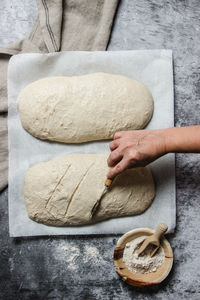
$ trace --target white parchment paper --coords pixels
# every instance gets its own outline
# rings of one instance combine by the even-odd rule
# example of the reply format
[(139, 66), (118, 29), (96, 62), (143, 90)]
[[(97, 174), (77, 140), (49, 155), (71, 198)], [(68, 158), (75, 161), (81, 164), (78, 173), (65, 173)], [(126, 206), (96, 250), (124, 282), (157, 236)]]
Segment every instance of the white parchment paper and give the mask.
[(78, 145), (55, 143), (51, 143), (34, 138), (22, 128), (17, 109), (17, 97), (22, 88), (28, 84), (43, 77), (56, 76), (66, 76), (79, 75), (101, 71), (102, 72), (121, 74), (131, 77), (142, 82), (148, 87), (152, 94), (154, 99), (154, 115), (148, 127), (152, 129), (169, 127), (174, 125), (173, 79), (172, 60), (172, 52), (169, 50), (143, 50), (139, 51), (119, 51), (97, 52), (65, 52), (50, 54), (23, 54), (14, 56), (10, 59), (8, 74), (8, 101), (9, 105), (8, 114), (9, 152), (9, 229), (11, 237), (25, 236), (48, 235), (91, 234), (122, 234), (136, 227), (149, 227), (153, 228), (160, 222), (164, 222), (169, 226), (169, 231), (173, 231), (175, 227), (175, 185), (174, 154), (169, 154), (159, 159), (151, 165), (156, 184), (156, 196), (150, 208), (143, 215), (113, 219), (93, 225), (77, 227), (54, 227), (36, 223), (28, 218), (24, 202), (23, 189), (25, 174), (29, 167), (36, 163), (49, 160), (70, 153), (104, 153), (109, 152), (108, 141), (87, 143)]

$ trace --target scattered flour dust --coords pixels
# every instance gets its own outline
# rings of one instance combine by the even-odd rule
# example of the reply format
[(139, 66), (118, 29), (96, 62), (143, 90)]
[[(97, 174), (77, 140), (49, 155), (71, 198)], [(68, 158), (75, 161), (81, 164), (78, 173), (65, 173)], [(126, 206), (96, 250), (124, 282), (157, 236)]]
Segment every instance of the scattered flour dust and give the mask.
[(146, 237), (147, 236), (141, 236), (137, 238), (126, 244), (123, 255), (123, 261), (127, 266), (130, 271), (134, 273), (141, 273), (145, 274), (149, 273), (154, 272), (158, 269), (157, 268), (161, 266), (164, 261), (165, 257), (164, 251), (162, 247), (161, 246), (153, 257), (150, 257), (150, 254), (153, 248), (153, 246), (149, 246), (139, 257), (137, 253), (133, 253), (134, 251), (137, 247)]
[(85, 245), (84, 250), (84, 262), (88, 262), (89, 261), (95, 264), (98, 264), (102, 262), (102, 259), (98, 249), (94, 246)]
[(90, 262), (90, 264), (98, 265), (102, 264), (103, 260), (103, 258), (98, 249), (96, 246), (84, 245), (84, 248), (82, 254), (79, 247), (74, 244), (75, 245), (70, 245), (64, 242), (61, 242), (56, 248), (55, 255), (57, 260), (61, 261), (66, 263), (68, 268), (72, 270), (75, 270), (78, 266), (79, 263), (86, 263)]
[(79, 247), (67, 245), (67, 244), (60, 243), (60, 244), (56, 249), (56, 258), (62, 261), (67, 263), (67, 267), (72, 270), (78, 269), (77, 268), (77, 266), (76, 261), (80, 255), (80, 251)]

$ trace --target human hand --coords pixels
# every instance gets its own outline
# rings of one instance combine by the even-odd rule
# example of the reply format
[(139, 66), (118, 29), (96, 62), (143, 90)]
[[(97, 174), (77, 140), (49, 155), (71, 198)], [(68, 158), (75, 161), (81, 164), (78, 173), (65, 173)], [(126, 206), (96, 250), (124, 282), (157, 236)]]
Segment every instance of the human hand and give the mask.
[(113, 179), (117, 175), (126, 169), (134, 167), (143, 167), (155, 160), (161, 156), (167, 153), (165, 143), (165, 135), (163, 134), (163, 130), (135, 130), (133, 131), (127, 131), (117, 132), (114, 137), (114, 140), (110, 143), (110, 147), (111, 153), (108, 158), (107, 162), (110, 169), (106, 177)]

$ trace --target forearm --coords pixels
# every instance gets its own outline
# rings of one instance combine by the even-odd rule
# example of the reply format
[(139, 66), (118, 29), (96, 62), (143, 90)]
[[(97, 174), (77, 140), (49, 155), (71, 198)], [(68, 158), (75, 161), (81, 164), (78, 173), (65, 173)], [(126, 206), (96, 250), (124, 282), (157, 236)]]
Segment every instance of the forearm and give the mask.
[(196, 125), (198, 126), (177, 127), (173, 128), (169, 128), (161, 130), (160, 129), (160, 133), (164, 136), (165, 142), (166, 153), (173, 152), (186, 153), (184, 152), (193, 153), (200, 153), (200, 125)]
[(108, 158), (108, 165), (110, 169), (107, 175), (109, 178), (113, 178), (120, 173), (126, 169), (133, 167), (143, 167), (147, 165), (163, 155), (170, 152), (178, 152), (182, 153), (186, 152), (193, 153), (200, 153), (200, 125), (194, 126), (172, 128), (153, 130), (138, 130), (119, 132), (115, 133), (114, 140), (110, 144), (111, 153)]

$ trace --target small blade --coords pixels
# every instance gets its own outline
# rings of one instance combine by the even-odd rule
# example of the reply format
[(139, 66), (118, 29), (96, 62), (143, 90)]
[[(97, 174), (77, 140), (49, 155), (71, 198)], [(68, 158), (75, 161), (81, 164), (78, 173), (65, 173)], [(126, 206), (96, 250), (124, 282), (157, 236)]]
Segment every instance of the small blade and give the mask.
[(91, 211), (91, 217), (93, 217), (93, 216), (96, 212), (100, 204), (101, 200), (106, 192), (107, 192), (108, 188), (109, 187), (105, 186), (103, 191), (102, 192), (101, 196), (99, 198), (95, 203)]

